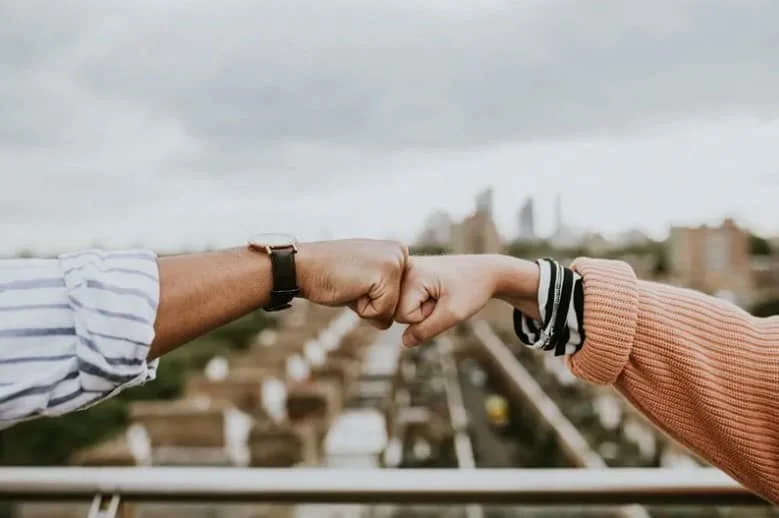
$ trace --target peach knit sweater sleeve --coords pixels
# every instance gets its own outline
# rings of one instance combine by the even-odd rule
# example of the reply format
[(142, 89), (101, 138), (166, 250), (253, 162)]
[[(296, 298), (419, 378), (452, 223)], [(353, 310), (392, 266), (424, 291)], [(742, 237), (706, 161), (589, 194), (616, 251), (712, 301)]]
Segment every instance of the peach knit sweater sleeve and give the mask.
[(637, 280), (631, 267), (622, 262), (579, 258), (572, 267), (582, 275), (584, 292), (584, 325), (586, 340), (581, 350), (567, 360), (572, 372), (583, 380), (599, 384), (612, 384), (639, 410), (669, 435), (758, 494), (774, 502), (779, 502), (779, 317), (757, 318), (727, 302), (689, 290)]

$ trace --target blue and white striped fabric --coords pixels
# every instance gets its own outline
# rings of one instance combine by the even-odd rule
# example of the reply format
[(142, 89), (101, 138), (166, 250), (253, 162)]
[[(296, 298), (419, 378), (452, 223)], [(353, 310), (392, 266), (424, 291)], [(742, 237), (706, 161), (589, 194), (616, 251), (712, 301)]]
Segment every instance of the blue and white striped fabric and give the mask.
[(156, 255), (147, 249), (116, 252), (89, 250), (47, 260), (0, 260), (0, 428), (5, 428), (19, 421), (41, 416), (54, 416), (85, 408), (114, 395), (126, 388), (154, 379), (158, 361), (147, 362), (146, 358), (154, 335), (154, 327), (159, 299), (159, 274)]

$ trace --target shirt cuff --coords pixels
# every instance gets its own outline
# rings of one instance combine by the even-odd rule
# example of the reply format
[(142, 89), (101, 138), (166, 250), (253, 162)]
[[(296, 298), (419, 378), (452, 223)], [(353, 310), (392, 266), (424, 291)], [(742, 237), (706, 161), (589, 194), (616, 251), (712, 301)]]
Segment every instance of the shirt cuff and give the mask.
[(638, 281), (632, 268), (626, 263), (619, 261), (581, 258), (572, 265), (572, 269), (582, 275), (584, 296), (583, 322), (586, 333), (584, 344), (580, 351), (566, 359), (573, 374), (586, 381), (597, 384), (613, 384), (619, 376), (628, 360), (635, 338), (638, 316)]
[(531, 348), (552, 351), (555, 356), (575, 354), (582, 346), (585, 336), (583, 325), (583, 293), (581, 279), (579, 274), (551, 259), (546, 258), (536, 261), (539, 267), (539, 280), (537, 295), (540, 320), (534, 320), (515, 309), (513, 316), (515, 333), (523, 344)]
[(155, 378), (158, 361), (146, 361), (155, 334), (154, 327), (159, 301), (159, 274), (156, 254), (148, 250), (134, 250), (118, 252), (104, 252), (97, 249), (59, 256), (60, 266), (63, 270), (68, 301), (73, 311), (74, 326), (78, 340), (77, 351), (79, 378), (86, 400), (91, 392), (93, 397), (87, 404), (95, 404), (95, 393), (100, 393), (98, 401), (114, 395), (126, 388), (142, 384)]

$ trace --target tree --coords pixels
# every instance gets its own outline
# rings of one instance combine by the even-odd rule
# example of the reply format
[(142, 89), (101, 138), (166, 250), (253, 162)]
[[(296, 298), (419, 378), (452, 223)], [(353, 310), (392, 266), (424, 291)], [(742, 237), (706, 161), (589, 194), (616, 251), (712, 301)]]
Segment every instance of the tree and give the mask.
[(665, 275), (669, 273), (669, 266), (668, 261), (667, 254), (665, 250), (661, 248), (655, 252), (655, 264), (653, 272), (655, 276), (661, 276)]
[(438, 245), (419, 245), (417, 246), (413, 246), (409, 248), (410, 255), (424, 256), (425, 255), (445, 255), (450, 253), (450, 250), (446, 246)]
[(768, 240), (754, 234), (749, 234), (749, 247), (750, 255), (755, 256), (767, 256), (772, 254), (772, 249), (771, 245)]
[(533, 259), (541, 257), (556, 256), (556, 251), (554, 248), (548, 241), (542, 240), (529, 241), (519, 240), (508, 244), (506, 247), (506, 253), (512, 256), (527, 259)]
[(779, 315), (779, 299), (771, 299), (759, 303), (753, 306), (750, 312), (755, 316), (760, 317), (764, 317), (776, 315)]

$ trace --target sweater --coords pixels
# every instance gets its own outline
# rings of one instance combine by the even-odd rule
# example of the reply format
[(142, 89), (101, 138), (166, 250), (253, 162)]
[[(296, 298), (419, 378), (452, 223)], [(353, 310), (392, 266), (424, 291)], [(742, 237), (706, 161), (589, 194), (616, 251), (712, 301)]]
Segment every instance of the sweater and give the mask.
[(581, 275), (584, 289), (584, 325), (586, 340), (581, 350), (566, 359), (571, 370), (578, 378), (592, 383), (613, 385), (628, 401), (664, 432), (759, 495), (779, 504), (779, 317), (757, 318), (728, 302), (687, 289), (638, 280), (632, 268), (624, 262), (581, 258), (574, 262), (572, 269)]

